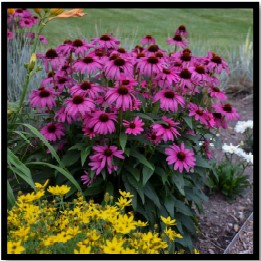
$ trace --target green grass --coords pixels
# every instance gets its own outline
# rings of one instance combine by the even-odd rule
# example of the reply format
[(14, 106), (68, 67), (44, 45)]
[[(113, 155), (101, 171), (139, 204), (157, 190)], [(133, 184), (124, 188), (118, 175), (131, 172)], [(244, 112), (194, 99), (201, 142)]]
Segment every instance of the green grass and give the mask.
[[(73, 39), (77, 37), (85, 37), (89, 42), (91, 37), (96, 37), (103, 33), (112, 33), (122, 41), (122, 46), (128, 49), (133, 47), (147, 34), (152, 34), (161, 48), (170, 50), (166, 43), (166, 38), (173, 36), (175, 30), (180, 24), (184, 24), (189, 32), (190, 48), (198, 53), (203, 55), (209, 50), (217, 52), (231, 50), (244, 43), (249, 28), (251, 28), (251, 36), (252, 38), (253, 18), (253, 13), (251, 9), (155, 9), (99, 9), (86, 9), (83, 11), (89, 15), (79, 18), (55, 19), (46, 26), (43, 33), (48, 38), (49, 42), (48, 47), (55, 47), (60, 44), (66, 39)], [(222, 55), (227, 55), (220, 53)]]

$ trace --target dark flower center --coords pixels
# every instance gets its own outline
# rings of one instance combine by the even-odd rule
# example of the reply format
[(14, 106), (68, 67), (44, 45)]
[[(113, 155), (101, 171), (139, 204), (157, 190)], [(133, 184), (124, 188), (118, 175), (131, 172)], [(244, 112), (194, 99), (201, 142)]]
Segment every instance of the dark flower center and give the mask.
[(201, 110), (197, 110), (196, 113), (201, 116), (205, 113)]
[(205, 73), (205, 69), (204, 66), (200, 65), (198, 65), (197, 67), (196, 65), (195, 71), (200, 74), (204, 74)]
[(165, 99), (166, 98), (173, 99), (175, 95), (174, 92), (170, 91), (166, 91), (164, 94)]
[(118, 88), (118, 93), (122, 95), (124, 95), (128, 94), (129, 91), (127, 90), (129, 89), (123, 86), (122, 86)]
[(159, 60), (158, 59), (157, 57), (153, 56), (152, 56), (147, 59), (148, 63), (153, 64), (157, 64)]
[(110, 36), (107, 34), (103, 34), (100, 38), (100, 40), (107, 41), (111, 40)]
[(90, 82), (86, 81), (85, 81), (81, 84), (80, 88), (83, 90), (86, 90), (91, 89), (91, 85)]
[(213, 87), (212, 91), (213, 90), (215, 92), (220, 92), (220, 89), (217, 87)]
[(95, 55), (99, 57), (102, 57), (103, 56), (103, 52), (100, 50), (95, 50)]
[(183, 53), (183, 55), (179, 58), (183, 61), (191, 61), (191, 57), (189, 52), (187, 52)]
[(146, 36), (147, 39), (151, 39), (153, 37), (149, 34), (147, 35)]
[(43, 86), (41, 86), (37, 89), (41, 91), (46, 89), (45, 88), (44, 86)]
[(184, 160), (186, 156), (183, 152), (179, 152), (178, 154), (177, 152), (177, 158), (181, 161), (183, 161)]
[(223, 107), (223, 110), (227, 112), (232, 112), (232, 108), (231, 104), (227, 103), (229, 104), (225, 104)]
[(182, 31), (186, 31), (186, 29), (184, 25), (180, 25), (178, 29), (178, 30)]
[(19, 8), (15, 10), (17, 11), (15, 12), (19, 13), (23, 13), (23, 9), (21, 8)]
[(119, 47), (117, 51), (120, 53), (125, 53), (126, 52), (125, 49), (120, 47), (120, 49)]
[(83, 44), (82, 40), (78, 39), (75, 39), (72, 44), (72, 45), (76, 47), (80, 47), (84, 45)]
[(137, 59), (139, 59), (141, 57), (145, 57), (145, 54), (144, 53), (140, 53), (137, 55)]
[(104, 155), (108, 157), (112, 155), (112, 153), (111, 149), (107, 148), (109, 149), (107, 149), (104, 151)]
[(72, 45), (73, 42), (71, 40), (67, 39), (62, 43), (65, 44)]
[(53, 124), (52, 124), (48, 126), (48, 132), (53, 133), (56, 131), (56, 126)]
[(17, 248), (16, 244), (15, 246), (14, 244), (12, 247), (13, 250)]
[(222, 118), (222, 114), (220, 113), (213, 113), (213, 116), (218, 119), (221, 119)]
[(221, 57), (216, 55), (213, 55), (212, 59), (210, 60), (213, 62), (217, 64), (221, 64), (222, 62)]
[(150, 47), (149, 45), (148, 51), (151, 52), (157, 52), (159, 49), (158, 45), (151, 45)]
[(40, 91), (39, 95), (41, 98), (45, 98), (50, 96), (50, 92), (44, 89)]
[(57, 52), (53, 49), (49, 49), (46, 53), (45, 56), (50, 59), (52, 59), (58, 57), (58, 56)]
[(182, 64), (179, 62), (175, 62), (174, 65), (176, 67), (180, 67)]
[(129, 127), (132, 129), (135, 129), (136, 125), (134, 123), (130, 123)]
[(123, 80), (122, 83), (122, 85), (127, 85), (131, 82), (128, 80)]
[(183, 69), (180, 74), (180, 77), (184, 79), (190, 79), (191, 77), (191, 73), (187, 70), (189, 69)]
[(160, 58), (163, 57), (163, 53), (159, 51), (155, 53), (155, 56)]
[(58, 81), (59, 84), (63, 84), (68, 80), (65, 78), (60, 78)]
[(73, 97), (73, 103), (78, 105), (79, 104), (83, 103), (84, 100), (82, 96), (78, 95), (77, 95)]
[(63, 65), (61, 69), (65, 71), (66, 70), (70, 67), (68, 65), (64, 65), (64, 67)]
[(182, 41), (182, 37), (178, 34), (176, 34), (173, 39), (173, 40), (178, 41)]
[(102, 114), (99, 116), (99, 120), (102, 122), (107, 122), (109, 120), (109, 116), (106, 114)]
[(53, 72), (49, 72), (48, 74), (48, 78), (49, 78), (53, 77), (55, 73)]
[(185, 48), (183, 51), (183, 53), (191, 53), (191, 50), (189, 48)]
[(83, 60), (84, 63), (87, 64), (92, 63), (93, 62), (93, 58), (89, 56), (86, 56)]
[(116, 58), (114, 61), (114, 65), (119, 66), (123, 66), (125, 64), (125, 60), (121, 58)]
[(164, 68), (163, 71), (164, 74), (170, 74), (170, 70), (166, 68)]
[(114, 54), (110, 56), (109, 60), (116, 60), (118, 57), (118, 55), (116, 54)]
[(29, 20), (28, 22), (27, 20), (23, 23), (28, 24), (29, 24)]
[(141, 51), (145, 50), (144, 49), (142, 46), (138, 45), (137, 46), (136, 44), (135, 49), (139, 49)]
[(152, 140), (156, 140), (157, 137), (156, 134), (152, 134), (151, 137)]

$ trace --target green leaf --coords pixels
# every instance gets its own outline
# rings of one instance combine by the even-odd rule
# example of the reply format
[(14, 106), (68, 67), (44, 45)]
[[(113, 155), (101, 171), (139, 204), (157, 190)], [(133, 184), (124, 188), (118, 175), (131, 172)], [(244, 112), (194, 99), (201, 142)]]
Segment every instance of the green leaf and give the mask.
[(7, 181), (7, 199), (8, 209), (10, 210), (15, 204), (16, 200), (15, 199), (15, 195), (14, 197), (13, 191), (10, 185), (9, 181)]
[(146, 114), (140, 113), (135, 114), (141, 118), (146, 119), (154, 123), (154, 122), (153, 118), (149, 116)]
[(137, 181), (133, 176), (134, 175), (127, 175), (127, 179), (130, 184), (135, 188), (141, 198), (143, 204), (145, 203), (144, 190), (143, 192), (142, 184)]
[(30, 139), (29, 141), (28, 138), (22, 133), (24, 132), (19, 131), (15, 131), (13, 132), (21, 136), (25, 141), (28, 145), (32, 146), (31, 141), (30, 143)]
[(105, 192), (106, 192), (111, 196), (115, 195), (114, 194), (114, 188), (113, 184), (109, 181), (106, 185)]
[(128, 136), (128, 135), (124, 133), (120, 133), (119, 139), (120, 143), (120, 145), (123, 151), (125, 151), (125, 147), (127, 142)]
[(143, 171), (142, 169), (143, 177), (143, 186), (145, 186), (148, 181), (153, 174), (155, 172), (149, 168), (145, 166), (143, 166)]
[(32, 178), (30, 169), (20, 161), (18, 157), (14, 154), (12, 152), (9, 148), (7, 149), (8, 153), (8, 162), (9, 166), (11, 164), (14, 168), (11, 169), (18, 175), (28, 184), (34, 189), (35, 189), (35, 185)]
[(157, 176), (160, 176), (162, 180), (163, 184), (164, 186), (167, 180), (168, 180), (168, 176), (165, 170), (164, 172), (164, 169), (159, 167), (158, 167), (155, 168), (155, 173), (159, 175)]
[(146, 157), (141, 154), (136, 150), (132, 150), (130, 154), (132, 156), (138, 159), (138, 161), (149, 168), (154, 171), (154, 167), (151, 163), (147, 161)]
[(201, 157), (203, 156), (198, 155), (194, 156), (196, 157), (196, 166), (206, 168), (211, 168), (211, 167), (208, 162), (208, 161), (203, 158)]
[(91, 147), (86, 147), (82, 149), (81, 152), (81, 162), (82, 166), (83, 166), (86, 160), (86, 159), (89, 155), (91, 151)]
[(133, 168), (129, 166), (125, 166), (125, 170), (126, 168), (130, 173), (136, 180), (138, 182), (140, 180), (140, 176), (141, 174), (139, 169), (137, 168)]
[(51, 168), (55, 169), (67, 178), (78, 190), (79, 191), (82, 193), (81, 187), (80, 187), (78, 183), (74, 178), (67, 170), (60, 167), (56, 166), (55, 165), (43, 162), (32, 162), (34, 163), (29, 163), (26, 165), (40, 165), (47, 166)]
[(64, 165), (64, 166), (69, 167), (67, 166), (72, 166), (73, 164), (77, 162), (80, 156), (79, 153), (78, 153), (71, 151), (67, 151), (65, 155), (63, 156), (62, 160), (61, 160)]
[(22, 124), (23, 125), (30, 129), (31, 132), (40, 139), (49, 150), (51, 154), (56, 160), (61, 167), (64, 167), (64, 165), (61, 161), (55, 150), (46, 139), (36, 128), (29, 124), (24, 124), (26, 123)]
[(146, 196), (154, 202), (154, 203), (159, 209), (161, 208), (161, 204), (158, 196), (150, 182), (147, 182), (147, 183), (144, 188), (145, 189), (143, 189)]
[(87, 187), (84, 192), (83, 194), (86, 196), (92, 196), (97, 195), (104, 191), (104, 187), (100, 186), (97, 186), (93, 187)]
[(165, 198), (164, 199), (164, 205), (168, 212), (171, 217), (174, 218), (174, 204), (175, 206), (174, 202), (173, 197), (169, 196)]
[(126, 189), (126, 192), (130, 192), (133, 195), (132, 200), (132, 206), (135, 212), (137, 209), (138, 204), (137, 197), (137, 193), (136, 189), (131, 186), (127, 180), (126, 182), (125, 180), (124, 185)]
[(184, 187), (184, 178), (182, 174), (176, 171), (173, 171), (172, 174), (172, 180), (175, 185), (178, 189), (180, 193), (184, 196), (185, 196)]
[(186, 116), (188, 117), (184, 117), (185, 122), (186, 122), (190, 129), (193, 129), (192, 118), (193, 117)]
[(174, 201), (175, 207), (177, 211), (183, 213), (183, 214), (188, 216), (192, 216), (194, 215), (191, 209), (182, 202), (182, 201), (175, 199)]

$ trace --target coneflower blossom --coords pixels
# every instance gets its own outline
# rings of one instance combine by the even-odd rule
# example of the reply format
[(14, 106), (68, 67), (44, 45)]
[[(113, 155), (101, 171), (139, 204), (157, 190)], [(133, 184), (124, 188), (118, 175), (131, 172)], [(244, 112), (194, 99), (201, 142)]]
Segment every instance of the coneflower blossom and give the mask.
[(144, 48), (144, 52), (146, 56), (156, 56), (156, 53), (160, 54), (159, 53), (163, 54), (162, 55), (161, 57), (163, 57), (166, 52), (166, 50), (165, 52), (162, 48), (161, 50), (158, 45), (154, 44), (147, 47), (149, 48), (145, 49)]
[(111, 104), (115, 102), (116, 106), (116, 108), (120, 108), (124, 111), (128, 110), (133, 110), (133, 103), (136, 98), (134, 94), (134, 90), (132, 87), (126, 86), (116, 86), (118, 87), (111, 88), (110, 87), (105, 96), (105, 101), (106, 99), (107, 103), (111, 105)]
[(16, 16), (21, 17), (28, 17), (32, 16), (31, 12), (27, 9), (25, 8), (16, 8), (14, 14), (13, 14), (16, 18)]
[(186, 39), (188, 36), (188, 31), (187, 31), (185, 26), (184, 25), (180, 25), (176, 31), (175, 34), (178, 34), (185, 37)]
[(53, 122), (49, 123), (39, 131), (41, 132), (39, 133), (43, 134), (46, 139), (50, 141), (55, 141), (61, 139), (61, 137), (65, 135), (64, 130), (65, 132), (65, 129), (61, 123), (51, 123)]
[[(90, 183), (91, 185), (93, 181), (89, 176), (89, 175), (87, 171), (84, 171), (84, 175), (81, 176), (81, 181), (82, 179), (83, 184), (87, 184), (89, 187)], [(94, 176), (94, 180), (96, 177), (97, 176)]]
[(164, 67), (161, 73), (160, 73), (153, 79), (158, 81), (158, 86), (163, 87), (161, 88), (167, 87), (171, 87), (176, 84), (176, 83), (180, 81), (180, 77), (175, 73), (173, 69)]
[(104, 67), (105, 74), (107, 78), (116, 80), (120, 80), (123, 75), (127, 77), (132, 77), (133, 79), (133, 65), (131, 61), (131, 58), (125, 59), (121, 57), (116, 56), (116, 58), (108, 61), (107, 62)]
[(139, 69), (140, 74), (145, 75), (149, 77), (153, 76), (155, 74), (162, 72), (163, 68), (163, 61), (155, 56), (150, 56), (148, 57), (141, 57), (141, 58), (137, 60), (136, 68)]
[(81, 54), (83, 56), (85, 56), (89, 50), (89, 49), (94, 47), (94, 45), (87, 43), (84, 39), (80, 40), (82, 39), (74, 39), (76, 40), (72, 41), (71, 46), (71, 51), (74, 52), (75, 56), (77, 56)]
[(142, 120), (137, 116), (134, 120), (129, 122), (130, 121), (124, 120), (123, 121), (123, 125), (127, 128), (125, 132), (126, 134), (130, 134), (137, 135), (144, 131), (144, 129), (142, 127), (144, 124)]
[(216, 54), (212, 52), (208, 52), (208, 61), (207, 68), (209, 71), (210, 72), (214, 73), (221, 74), (223, 69), (225, 69), (225, 70), (229, 76), (229, 69), (228, 65), (226, 61)]
[(147, 35), (145, 35), (147, 36), (141, 39), (141, 44), (144, 45), (149, 45), (154, 44), (152, 45), (156, 44), (156, 42), (155, 38), (154, 38), (149, 34)]
[(189, 103), (188, 107), (189, 111), (189, 115), (187, 116), (192, 116), (196, 119), (194, 120), (199, 120), (199, 121), (207, 126), (208, 126), (208, 118), (206, 117), (207, 115), (207, 111), (205, 110), (201, 107), (195, 104), (191, 103)]
[(58, 46), (56, 49), (58, 54), (63, 54), (61, 55), (67, 56), (71, 53), (72, 49), (72, 41), (68, 39), (66, 39), (63, 43), (63, 44)]
[(183, 37), (179, 34), (175, 34), (173, 38), (167, 38), (166, 42), (170, 45), (177, 46), (177, 47), (186, 48), (188, 45), (188, 41), (186, 39), (182, 38)]
[(169, 166), (170, 165), (174, 164), (174, 170), (179, 170), (180, 173), (182, 173), (184, 168), (188, 173), (190, 169), (190, 168), (194, 168), (196, 159), (193, 151), (184, 147), (184, 141), (183, 143), (182, 141), (181, 146), (173, 145), (168, 148), (165, 149), (165, 154), (169, 156), (166, 159), (166, 160)]
[(65, 112), (65, 108), (62, 107), (62, 108), (57, 111), (56, 112), (54, 118), (55, 119), (59, 122), (66, 122), (66, 121), (70, 124), (72, 123), (72, 119), (71, 116), (66, 113)]
[(193, 65), (196, 59), (192, 54), (190, 49), (187, 48), (182, 51), (171, 54), (171, 56), (170, 60), (173, 62), (177, 62), (181, 63), (183, 67), (188, 67)]
[(180, 124), (178, 122), (174, 122), (171, 118), (167, 118), (166, 116), (163, 116), (162, 119), (162, 121), (166, 122), (163, 124), (154, 124), (152, 125), (152, 129), (155, 131), (157, 136), (161, 136), (164, 141), (171, 140), (173, 141), (175, 136), (176, 139), (178, 135), (180, 135), (176, 128), (175, 127)]
[(98, 175), (106, 166), (109, 173), (110, 175), (112, 172), (117, 170), (117, 165), (113, 165), (113, 156), (122, 159), (124, 159), (123, 153), (125, 153), (121, 150), (117, 150), (119, 149), (115, 146), (110, 146), (107, 145), (103, 146), (93, 146), (94, 152), (95, 150), (94, 155), (90, 156), (91, 161), (88, 165), (92, 167), (91, 170), (96, 170), (96, 175)]
[(92, 117), (86, 125), (86, 127), (91, 128), (93, 128), (94, 133), (101, 134), (106, 134), (115, 132), (116, 129), (115, 128), (114, 122), (117, 122), (117, 118), (116, 114), (112, 113), (107, 113), (103, 111), (96, 111), (96, 112), (92, 114)]
[(204, 65), (200, 64), (196, 64), (195, 66), (189, 68), (192, 73), (191, 77), (192, 81), (198, 84), (204, 85), (208, 82), (209, 78), (208, 74), (206, 73), (206, 69)]
[(228, 99), (227, 98), (225, 94), (217, 87), (211, 87), (213, 88), (209, 88), (208, 93), (209, 93), (211, 97), (215, 98), (221, 101), (224, 100)]
[(66, 113), (74, 119), (80, 114), (83, 118), (84, 117), (86, 113), (90, 112), (96, 108), (94, 101), (92, 99), (84, 97), (80, 95), (75, 95), (71, 98), (69, 98), (63, 103), (66, 105), (65, 109), (65, 113)]
[(52, 86), (54, 89), (58, 89), (59, 91), (63, 91), (65, 87), (70, 88), (75, 82), (76, 81), (72, 78), (66, 75), (63, 71), (60, 71), (55, 74), (54, 79), (55, 84), (52, 84)]
[(186, 106), (185, 105), (185, 101), (183, 97), (174, 91), (170, 89), (164, 89), (166, 90), (159, 91), (155, 96), (153, 100), (155, 102), (160, 101), (160, 108), (165, 111), (169, 111), (176, 112), (178, 109), (178, 105), (180, 105), (182, 107)]
[(56, 104), (55, 99), (59, 93), (53, 91), (53, 90), (45, 88), (46, 87), (41, 86), (38, 90), (34, 90), (30, 96), (30, 103), (32, 107), (44, 108), (48, 107), (46, 108), (52, 109)]
[(226, 116), (227, 119), (232, 121), (235, 120), (239, 120), (240, 118), (239, 114), (237, 113), (235, 108), (232, 107), (230, 103), (226, 103), (228, 104), (214, 104), (211, 106), (215, 109), (217, 113), (221, 113), (222, 115)]
[(48, 45), (48, 41), (44, 36), (40, 34), (38, 37), (38, 38), (43, 44)]
[(76, 72), (80, 72), (83, 74), (88, 73), (86, 74), (91, 74), (96, 72), (98, 69), (102, 69), (103, 65), (102, 62), (95, 57), (93, 56), (87, 56), (82, 59), (78, 60), (73, 63), (73, 68)]
[(102, 87), (97, 85), (94, 83), (90, 81), (83, 81), (83, 82), (74, 86), (70, 89), (70, 93), (73, 95), (80, 95), (91, 98), (92, 99), (96, 99), (98, 96), (99, 98), (99, 93), (103, 92)]
[(221, 127), (225, 129), (229, 128), (228, 127), (228, 125), (226, 121), (225, 116), (220, 113), (212, 113), (215, 123), (214, 127), (215, 126), (217, 128)]
[(8, 29), (7, 30), (7, 39), (13, 39), (13, 32)]
[(91, 44), (93, 44), (97, 46), (99, 48), (105, 48), (110, 49), (108, 48), (113, 48), (117, 49), (120, 44), (120, 41), (112, 37), (112, 34), (104, 34), (99, 38), (95, 38), (91, 39)]

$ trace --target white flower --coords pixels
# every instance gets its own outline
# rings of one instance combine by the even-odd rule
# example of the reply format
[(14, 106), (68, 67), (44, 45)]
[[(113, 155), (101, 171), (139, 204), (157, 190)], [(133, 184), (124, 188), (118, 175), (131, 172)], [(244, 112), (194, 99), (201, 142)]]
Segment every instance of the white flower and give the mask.
[(246, 154), (242, 148), (236, 148), (234, 152), (237, 156), (244, 157)]
[(253, 164), (253, 154), (252, 153), (246, 154), (245, 152), (244, 158), (247, 162)]
[(237, 146), (233, 146), (231, 142), (230, 145), (227, 145), (225, 142), (223, 146), (222, 145), (222, 150), (224, 153), (228, 153), (233, 154), (238, 150), (239, 145)]
[(237, 133), (243, 133), (247, 130), (245, 129), (252, 128), (253, 128), (253, 121), (251, 120), (247, 120), (249, 121), (238, 121), (234, 129)]

